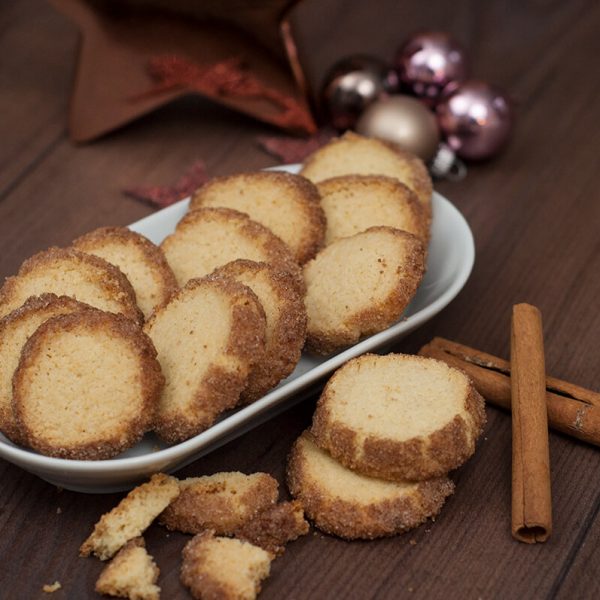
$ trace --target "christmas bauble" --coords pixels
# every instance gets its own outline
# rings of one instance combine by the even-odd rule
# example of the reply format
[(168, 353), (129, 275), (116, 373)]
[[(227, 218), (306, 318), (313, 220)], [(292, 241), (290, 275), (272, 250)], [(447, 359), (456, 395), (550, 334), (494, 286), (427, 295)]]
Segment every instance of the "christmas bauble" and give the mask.
[(397, 95), (378, 100), (367, 108), (356, 124), (356, 131), (364, 135), (376, 137), (396, 143), (403, 148), (412, 152), (427, 162), (435, 155), (440, 141), (439, 129), (435, 116), (423, 103), (416, 99), (405, 95)]
[(436, 108), (439, 124), (449, 146), (463, 159), (479, 160), (489, 158), (498, 152), (507, 141), (512, 129), (513, 118), (511, 105), (505, 94), (496, 87), (481, 81), (468, 81), (453, 87), (444, 94)]
[(397, 91), (399, 84), (399, 79), (395, 71), (383, 61), (377, 58), (365, 55), (356, 55), (341, 60), (332, 67), (326, 76), (321, 95), (321, 99), (326, 118), (331, 125), (339, 130), (351, 129), (366, 107), (383, 95)]
[(440, 96), (443, 89), (448, 83), (463, 81), (467, 76), (467, 62), (464, 50), (460, 44), (446, 33), (442, 32), (431, 31), (414, 34), (398, 51), (395, 58), (394, 64), (404, 87), (430, 104), (434, 104)]

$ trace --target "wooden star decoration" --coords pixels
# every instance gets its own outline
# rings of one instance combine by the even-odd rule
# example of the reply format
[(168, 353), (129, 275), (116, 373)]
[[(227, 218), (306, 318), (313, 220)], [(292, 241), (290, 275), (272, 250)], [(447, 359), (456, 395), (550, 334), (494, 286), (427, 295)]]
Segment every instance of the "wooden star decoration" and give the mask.
[(297, 56), (287, 15), (297, 0), (209, 0), (205, 2), (190, 0), (49, 0), (55, 7), (78, 25), (82, 35), (69, 115), (69, 134), (74, 142), (90, 141), (186, 94), (199, 93), (230, 108), (294, 133), (312, 134), (317, 130), (309, 107), (306, 84)]

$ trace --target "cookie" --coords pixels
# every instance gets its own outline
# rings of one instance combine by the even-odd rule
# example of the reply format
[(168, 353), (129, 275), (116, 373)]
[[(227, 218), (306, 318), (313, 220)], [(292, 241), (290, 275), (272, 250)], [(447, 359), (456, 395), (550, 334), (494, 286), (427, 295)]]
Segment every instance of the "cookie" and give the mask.
[(210, 599), (231, 600), (254, 600), (260, 592), (262, 580), (269, 576), (272, 556), (264, 550), (247, 542), (230, 538), (218, 537), (210, 530), (196, 536), (186, 544), (182, 554), (183, 559), (180, 575), (181, 582), (188, 588), (195, 599), (202, 600)]
[(72, 246), (79, 251), (97, 256), (118, 267), (126, 276), (132, 285), (136, 295), (137, 303), (147, 320), (157, 306), (165, 302), (178, 287), (175, 277), (159, 247), (155, 245), (143, 236), (124, 227), (102, 227), (75, 239)]
[(252, 220), (245, 214), (229, 208), (203, 208), (188, 212), (178, 224), (175, 231), (162, 242), (161, 247), (177, 279), (179, 285), (183, 286), (189, 279), (201, 277), (211, 273), (215, 269), (234, 260), (241, 258), (270, 263), (291, 273), (301, 286), (301, 275), (299, 267), (294, 260), (290, 250), (277, 236), (264, 226)]
[(289, 246), (296, 261), (301, 264), (312, 258), (323, 244), (325, 229), (325, 218), (320, 203), (319, 193), (313, 183), (301, 176), (283, 172), (261, 171), (215, 178), (204, 185), (193, 195), (190, 204), (190, 210), (211, 207), (223, 207), (237, 210), (246, 214), (253, 220), (264, 225)]
[(143, 316), (136, 303), (135, 293), (129, 281), (119, 269), (101, 258), (71, 249), (63, 249), (54, 247), (36, 254), (23, 263), (16, 276), (7, 278), (0, 291), (0, 317), (4, 316), (24, 303), (29, 297), (48, 293), (69, 296), (107, 312), (120, 313), (138, 323), (143, 322)]
[(248, 475), (238, 472), (225, 472), (207, 476), (190, 478), (179, 481), (180, 495), (160, 516), (159, 522), (169, 529), (194, 534), (210, 529), (219, 535), (232, 535), (245, 523), (253, 518), (260, 512), (276, 502), (278, 495), (278, 482), (267, 473), (256, 473)]
[(256, 296), (249, 288), (231, 279), (207, 277), (203, 279), (192, 279), (163, 306), (155, 312), (144, 328), (156, 347), (166, 381), (159, 407), (155, 430), (161, 438), (170, 443), (180, 442), (193, 436), (211, 426), (219, 414), (237, 404), (254, 366), (262, 360), (265, 348), (266, 322), (265, 313)]
[(305, 301), (308, 319), (307, 334), (307, 347), (320, 354), (327, 354), (355, 343), (363, 336), (381, 331), (397, 321), (415, 293), (424, 273), (424, 247), (421, 241), (411, 234), (389, 227), (374, 227), (353, 236), (339, 239), (320, 251), (318, 255), (303, 268), (307, 290)]
[(324, 244), (328, 245), (339, 238), (351, 236), (374, 226), (389, 226), (412, 233), (427, 245), (429, 238), (429, 219), (413, 191), (396, 179), (378, 175), (349, 175), (336, 177), (322, 181), (317, 186), (322, 198), (321, 203), (327, 219), (327, 226)]
[(442, 475), (460, 466), (474, 453), (476, 441), (485, 423), (484, 401), (464, 373), (437, 360), (416, 356), (397, 354), (382, 356), (369, 354), (353, 359), (337, 370), (326, 385), (318, 402), (311, 430), (318, 445), (347, 467), (371, 476), (391, 480), (422, 480)]
[(149, 481), (136, 487), (114, 508), (109, 512), (103, 515), (95, 526), (93, 532), (84, 542), (80, 548), (80, 556), (88, 556), (92, 553), (103, 561), (110, 558), (115, 554), (129, 541), (139, 537), (149, 526), (153, 521), (179, 494), (179, 488), (176, 478), (161, 473), (152, 476)]
[(287, 543), (307, 534), (310, 528), (304, 517), (304, 511), (301, 503), (296, 501), (273, 504), (263, 510), (250, 520), (242, 524), (235, 532), (235, 537), (249, 542), (266, 550), (275, 555), (282, 555)]
[(146, 551), (144, 541), (141, 537), (130, 541), (119, 551), (113, 559), (102, 571), (95, 585), (95, 591), (100, 594), (104, 594), (124, 598), (139, 600), (160, 600), (160, 587), (156, 585), (160, 571), (153, 559)]
[(21, 438), (26, 445), (43, 454), (60, 458), (94, 460), (109, 458), (134, 445), (153, 425), (164, 380), (151, 340), (131, 320), (119, 315), (91, 309), (53, 317), (39, 326), (24, 346), (13, 380), (13, 410)]
[(352, 132), (348, 132), (341, 137), (333, 140), (309, 156), (305, 161), (300, 174), (314, 182), (318, 182), (342, 175), (384, 175), (398, 179), (414, 192), (429, 215), (431, 208), (432, 183), (424, 163), (416, 156), (388, 142), (361, 136)]
[(240, 259), (227, 264), (215, 271), (213, 275), (229, 277), (249, 287), (257, 296), (265, 312), (266, 318), (266, 344), (264, 357), (254, 368), (249, 377), (247, 385), (241, 395), (241, 404), (247, 404), (259, 399), (293, 371), (300, 358), (306, 337), (306, 311), (302, 297), (298, 292), (296, 283), (289, 273), (269, 264)]
[(301, 502), (308, 517), (322, 531), (346, 539), (371, 539), (398, 534), (416, 527), (439, 513), (447, 497), (453, 493), (454, 485), (446, 476), (421, 482), (391, 482), (362, 475), (343, 466), (315, 444), (313, 436), (305, 431), (295, 443), (289, 455), (287, 477), (291, 494)]
[(57, 296), (53, 294), (45, 294), (29, 298), (24, 305), (0, 319), (0, 431), (16, 444), (22, 443), (19, 429), (15, 420), (12, 403), (12, 383), (13, 375), (19, 363), (23, 347), (29, 338), (42, 323), (55, 316), (92, 308), (67, 296)]

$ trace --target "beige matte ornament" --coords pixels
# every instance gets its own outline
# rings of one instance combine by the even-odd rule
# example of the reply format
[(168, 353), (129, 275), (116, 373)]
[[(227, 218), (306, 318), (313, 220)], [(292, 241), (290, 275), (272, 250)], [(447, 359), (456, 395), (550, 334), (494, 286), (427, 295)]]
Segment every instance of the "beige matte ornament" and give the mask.
[(408, 96), (398, 95), (381, 99), (375, 102), (368, 107), (359, 119), (356, 125), (356, 131), (361, 134), (392, 142), (417, 155), (426, 162), (430, 161), (436, 153), (440, 140), (439, 128), (435, 117), (423, 103)]

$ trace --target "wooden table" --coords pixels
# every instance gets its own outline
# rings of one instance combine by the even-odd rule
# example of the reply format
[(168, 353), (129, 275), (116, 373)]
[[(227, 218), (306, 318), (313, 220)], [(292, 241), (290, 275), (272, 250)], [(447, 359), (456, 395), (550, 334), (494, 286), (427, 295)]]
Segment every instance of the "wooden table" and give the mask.
[[(473, 74), (507, 88), (517, 101), (518, 122), (512, 144), (499, 158), (473, 166), (461, 183), (440, 182), (436, 187), (460, 208), (475, 234), (477, 258), (470, 281), (453, 303), (427, 325), (397, 345), (397, 351), (413, 352), (436, 334), (503, 356), (508, 356), (510, 306), (522, 300), (538, 305), (543, 312), (547, 368), (551, 374), (591, 388), (600, 388), (600, 225), (599, 168), (600, 79), (598, 75), (600, 4), (577, 0), (561, 3), (519, 2), (380, 2), (383, 8), (372, 10), (371, 3), (306, 0), (299, 17), (310, 52), (307, 68), (315, 83), (334, 60), (357, 50), (389, 57), (409, 32), (422, 27), (448, 29), (470, 48)], [(44, 3), (22, 0), (0, 6), (0, 276), (12, 274), (26, 257), (51, 245), (66, 245), (76, 236), (102, 225), (129, 223), (151, 212), (150, 207), (123, 196), (121, 188), (140, 183), (156, 184), (174, 181), (195, 159), (204, 158), (212, 175), (261, 168), (275, 163), (256, 146), (255, 137), (273, 132), (263, 125), (196, 98), (182, 100), (90, 145), (76, 147), (67, 140), (65, 121), (78, 36), (75, 27)], [(511, 423), (508, 414), (488, 407), (488, 425), (474, 458), (452, 476), (458, 487), (435, 522), (388, 540), (349, 543), (314, 532), (292, 544), (276, 562), (260, 598), (591, 598), (600, 595), (600, 450), (554, 433), (550, 440), (555, 532), (546, 544), (527, 546), (513, 541), (510, 534)], [(42, 598), (42, 584), (61, 581), (63, 588), (51, 597), (76, 599), (94, 597), (93, 586), (102, 566), (98, 560), (78, 558), (78, 547), (100, 515), (115, 505), (122, 495), (86, 495), (60, 490), (2, 460), (0, 464), (0, 598)], [(183, 470), (182, 477), (224, 470), (268, 471), (283, 483), (285, 459), (293, 439), (309, 424), (315, 400), (309, 400)], [(188, 598), (178, 579), (180, 551), (187, 538), (153, 525), (147, 533), (148, 546), (160, 567), (163, 598)]]

